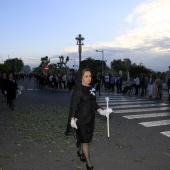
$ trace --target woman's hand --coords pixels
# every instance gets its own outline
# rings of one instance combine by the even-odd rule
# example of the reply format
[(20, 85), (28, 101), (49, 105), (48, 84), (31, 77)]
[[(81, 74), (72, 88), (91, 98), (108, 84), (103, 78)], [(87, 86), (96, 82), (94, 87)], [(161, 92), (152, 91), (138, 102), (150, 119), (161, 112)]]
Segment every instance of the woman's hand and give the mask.
[(108, 112), (104, 111), (106, 110), (99, 109), (98, 111), (100, 115), (102, 115), (108, 117)]
[(109, 108), (105, 110), (100, 109), (96, 110), (100, 113), (99, 114), (104, 116), (109, 117), (109, 116), (112, 111), (112, 110), (113, 109)]
[(78, 129), (78, 128), (76, 124), (77, 119), (76, 118), (72, 118), (71, 121), (70, 125), (71, 123), (71, 127), (76, 128), (74, 129)]

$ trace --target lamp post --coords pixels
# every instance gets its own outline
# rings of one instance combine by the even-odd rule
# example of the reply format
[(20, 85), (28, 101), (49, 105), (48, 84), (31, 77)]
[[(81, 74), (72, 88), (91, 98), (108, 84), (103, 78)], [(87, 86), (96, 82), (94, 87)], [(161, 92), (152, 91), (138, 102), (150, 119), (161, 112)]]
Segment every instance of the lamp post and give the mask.
[(75, 38), (77, 41), (78, 48), (79, 56), (79, 66), (80, 68), (81, 57), (82, 49), (82, 45), (83, 45), (85, 44), (81, 42), (86, 38), (82, 37), (82, 35), (80, 34)]
[(103, 66), (104, 58), (104, 50), (96, 50), (96, 52), (101, 52), (102, 54), (102, 75), (104, 75), (104, 64)]

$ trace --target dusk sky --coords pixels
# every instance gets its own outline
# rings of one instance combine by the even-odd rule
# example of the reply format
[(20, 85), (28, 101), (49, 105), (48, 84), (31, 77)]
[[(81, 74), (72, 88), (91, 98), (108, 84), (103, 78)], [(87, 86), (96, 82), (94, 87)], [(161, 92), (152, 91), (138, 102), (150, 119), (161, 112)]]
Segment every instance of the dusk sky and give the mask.
[(41, 58), (47, 56), (51, 59), (51, 63), (59, 62), (58, 56), (69, 56), (71, 60), (68, 63), (71, 67), (74, 63), (74, 59), (77, 65), (78, 63), (78, 47), (75, 39), (80, 33), (85, 39), (82, 48), (82, 59), (85, 59), (89, 57), (101, 60), (103, 55), (95, 50), (104, 50), (104, 60), (107, 60), (107, 65), (110, 66), (110, 62), (114, 60), (128, 58), (130, 59), (132, 63), (141, 64), (156, 71), (167, 71), (170, 64), (170, 0), (86, 0), (82, 1), (74, 0), (0, 0), (0, 63), (2, 63), (9, 58), (21, 58), (24, 62), (25, 65), (29, 65), (33, 67), (39, 66)]

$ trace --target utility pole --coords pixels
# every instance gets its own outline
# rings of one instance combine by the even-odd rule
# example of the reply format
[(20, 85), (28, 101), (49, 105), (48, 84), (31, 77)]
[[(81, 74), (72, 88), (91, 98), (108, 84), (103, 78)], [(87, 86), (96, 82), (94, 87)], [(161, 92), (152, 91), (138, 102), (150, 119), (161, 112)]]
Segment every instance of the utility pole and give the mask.
[(104, 62), (104, 50), (96, 50), (96, 52), (101, 52), (102, 54), (102, 77), (104, 74), (104, 64), (103, 66)]
[(83, 45), (85, 44), (81, 42), (86, 38), (82, 37), (82, 35), (80, 34), (75, 38), (77, 41), (78, 48), (79, 58), (79, 66), (80, 68), (81, 57), (82, 49), (82, 45)]

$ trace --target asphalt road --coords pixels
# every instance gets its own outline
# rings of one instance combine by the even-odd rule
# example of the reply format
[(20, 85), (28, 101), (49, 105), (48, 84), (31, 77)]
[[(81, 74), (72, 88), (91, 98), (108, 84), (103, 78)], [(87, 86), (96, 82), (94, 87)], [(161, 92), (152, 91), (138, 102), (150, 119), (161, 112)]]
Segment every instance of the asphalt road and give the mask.
[[(67, 121), (67, 117), (71, 93), (67, 90), (59, 90), (55, 91), (47, 88), (43, 89), (38, 86), (35, 80), (27, 79), (23, 81), (19, 80), (17, 85), (22, 85), (24, 88), (21, 95), (19, 95), (16, 101), (16, 106), (14, 111), (10, 110), (4, 103), (0, 105), (0, 169), (5, 170), (69, 170), (80, 169), (85, 170), (85, 163), (79, 161), (76, 155), (77, 150), (73, 136), (66, 137), (62, 136), (64, 132)], [(170, 137), (166, 134), (161, 132), (168, 132), (170, 128), (169, 119), (170, 114), (169, 103), (166, 99), (166, 95), (162, 100), (149, 99), (145, 97), (121, 95), (102, 90), (102, 96), (97, 96), (97, 103), (103, 107), (106, 107), (105, 99), (106, 95), (110, 97), (109, 106), (115, 111), (110, 116), (110, 141), (107, 137), (107, 133), (106, 118), (96, 114), (96, 125), (93, 142), (90, 144), (91, 157), (95, 170), (170, 170)], [(19, 129), (19, 128), (29, 126), (24, 126), (29, 120), (28, 113), (33, 116), (32, 122), (41, 123), (44, 121), (50, 120), (42, 129), (48, 132), (50, 138), (47, 137), (46, 140), (41, 140), (38, 142), (31, 142), (34, 140), (28, 140), (24, 142), (25, 136), (29, 131), (29, 129)], [(50, 130), (49, 129), (45, 129), (50, 122), (55, 122), (51, 125), (58, 127)], [(41, 117), (34, 117), (38, 111), (38, 113), (43, 113)], [(24, 120), (23, 116), (23, 115), (28, 115)], [(62, 115), (56, 114), (56, 112), (61, 114)], [(53, 135), (49, 132), (54, 132)], [(47, 140), (49, 143), (45, 144)], [(37, 126), (33, 129), (36, 130)], [(25, 121), (21, 124), (23, 120)]]

